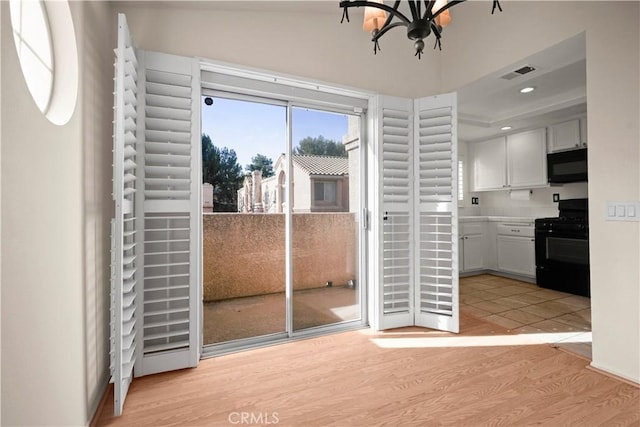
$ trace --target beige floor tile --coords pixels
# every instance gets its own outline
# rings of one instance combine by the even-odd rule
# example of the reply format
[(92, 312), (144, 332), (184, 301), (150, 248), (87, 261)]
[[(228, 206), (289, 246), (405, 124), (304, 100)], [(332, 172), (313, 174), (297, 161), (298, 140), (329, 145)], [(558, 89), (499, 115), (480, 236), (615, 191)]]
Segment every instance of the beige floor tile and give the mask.
[(506, 296), (504, 297), (515, 295), (527, 293), (531, 293), (531, 290), (520, 286), (514, 285), (493, 289), (492, 290), (492, 291), (499, 295)]
[(580, 310), (574, 313), (579, 316), (583, 319), (589, 322), (590, 325), (591, 323), (591, 309), (590, 308), (586, 309)]
[(511, 295), (510, 297), (506, 297), (495, 300), (493, 301), (495, 302), (502, 305), (515, 309), (525, 306), (530, 305), (530, 304), (518, 300), (513, 298)]
[(546, 300), (553, 300), (563, 298), (570, 296), (572, 295), (567, 293), (546, 289), (540, 289), (542, 290), (535, 291), (530, 293), (530, 295), (537, 296)]
[(466, 295), (475, 297), (479, 298), (484, 301), (489, 300), (495, 300), (503, 297), (501, 296), (496, 294), (493, 289), (487, 289), (489, 290), (478, 291), (468, 294), (464, 294)]
[(537, 296), (531, 294), (533, 293), (527, 293), (523, 294), (513, 295), (509, 297), (507, 297), (511, 300), (523, 303), (523, 304), (528, 305), (538, 304), (547, 301), (547, 299)]
[(460, 285), (460, 291), (468, 293), (486, 290), (492, 288), (491, 286), (481, 283), (464, 283)]
[(499, 315), (492, 315), (490, 316), (484, 318), (484, 319), (501, 326), (512, 330), (523, 326), (522, 324), (516, 321), (509, 319), (506, 318)]
[(577, 329), (571, 326), (552, 320), (547, 319), (539, 322), (534, 323), (529, 325), (530, 327), (537, 328), (545, 332), (569, 332), (578, 331)]
[(489, 298), (482, 297), (474, 294), (461, 294), (459, 298), (461, 304), (471, 304), (479, 302), (484, 301)]
[(545, 320), (545, 318), (536, 315), (528, 312), (516, 309), (509, 311), (500, 313), (500, 315), (506, 318), (517, 321), (524, 325), (532, 324), (538, 322)]
[(521, 334), (530, 333), (538, 333), (543, 332), (540, 328), (534, 327), (530, 325), (525, 325), (523, 326), (518, 328), (513, 331)]
[(582, 309), (589, 308), (591, 303), (590, 298), (576, 295), (571, 296), (567, 297), (556, 300), (556, 301), (564, 303)]
[(550, 301), (547, 301), (536, 305), (541, 306), (556, 312), (560, 314), (570, 313), (578, 311), (575, 306), (569, 305), (558, 300), (554, 300)]
[(574, 313), (570, 313), (551, 319), (554, 321), (558, 322), (574, 327), (579, 330), (581, 329), (587, 331), (591, 330), (591, 326), (590, 322), (584, 319), (580, 316)]
[(492, 301), (482, 301), (477, 303), (472, 304), (472, 306), (480, 309), (494, 314), (499, 313), (510, 310), (510, 308)]
[(480, 318), (483, 318), (492, 315), (492, 313), (473, 306), (464, 304), (460, 308), (461, 313), (465, 313), (472, 316)]

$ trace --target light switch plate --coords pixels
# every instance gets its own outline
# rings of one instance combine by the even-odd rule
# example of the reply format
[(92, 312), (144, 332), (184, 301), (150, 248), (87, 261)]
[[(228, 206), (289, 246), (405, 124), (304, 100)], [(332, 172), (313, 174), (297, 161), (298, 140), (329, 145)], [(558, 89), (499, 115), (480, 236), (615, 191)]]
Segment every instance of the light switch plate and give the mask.
[(607, 221), (617, 221), (640, 222), (640, 202), (634, 201), (607, 201), (607, 204), (605, 212), (605, 217)]

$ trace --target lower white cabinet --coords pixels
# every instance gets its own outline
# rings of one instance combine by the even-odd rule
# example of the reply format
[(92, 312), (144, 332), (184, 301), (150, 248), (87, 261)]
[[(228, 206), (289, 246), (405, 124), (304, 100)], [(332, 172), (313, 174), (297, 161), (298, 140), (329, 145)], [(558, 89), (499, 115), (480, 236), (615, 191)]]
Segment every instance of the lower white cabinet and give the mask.
[(459, 272), (466, 272), (482, 270), (486, 268), (484, 256), (485, 252), (485, 221), (463, 223), (460, 228)]
[(509, 273), (517, 274), (530, 277), (535, 277), (535, 242), (533, 226), (525, 226), (509, 224), (498, 224), (497, 247), (497, 252), (498, 270)]
[(484, 269), (484, 235), (469, 235), (467, 236), (463, 236), (464, 258), (462, 264), (462, 271), (467, 272), (467, 271), (480, 270)]

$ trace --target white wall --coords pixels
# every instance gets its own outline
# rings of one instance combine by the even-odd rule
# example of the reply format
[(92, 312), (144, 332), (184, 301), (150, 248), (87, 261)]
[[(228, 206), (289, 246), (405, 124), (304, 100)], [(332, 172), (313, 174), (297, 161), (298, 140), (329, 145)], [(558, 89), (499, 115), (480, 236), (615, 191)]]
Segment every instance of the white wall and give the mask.
[(2, 14), (1, 136), (2, 228), (1, 244), (2, 256), (2, 425), (86, 425), (106, 385), (108, 370), (107, 328), (108, 304), (108, 206), (111, 156), (110, 151), (111, 94), (112, 50), (111, 34), (102, 22), (109, 22), (109, 4), (72, 1), (71, 8), (79, 51), (80, 79), (79, 97), (75, 112), (67, 125), (54, 126), (38, 110), (28, 91), (20, 70), (9, 23), (8, 2), (1, 2)]
[(446, 33), (447, 48), (442, 55), (442, 91), (454, 90), (512, 63), (584, 31), (586, 35), (587, 90), (589, 147), (589, 182), (593, 349), (593, 366), (640, 383), (640, 224), (604, 221), (606, 200), (640, 200), (640, 132), (639, 127), (640, 101), (637, 95), (640, 91), (640, 4), (636, 2), (589, 1), (581, 2), (503, 2), (504, 13), (489, 18), (486, 14), (489, 2), (470, 2), (455, 8), (454, 21)]
[(141, 48), (188, 56), (197, 56), (335, 83), (397, 96), (418, 97), (437, 93), (440, 88), (440, 60), (442, 52), (425, 49), (426, 55), (420, 60), (414, 57), (413, 45), (406, 37), (406, 30), (395, 29), (385, 35), (380, 42), (382, 51), (374, 55), (370, 35), (362, 31), (362, 10), (350, 10), (351, 22), (340, 25), (341, 11), (336, 1), (276, 2), (271, 1), (243, 2), (224, 8), (225, 2), (201, 2), (163, 2), (160, 6), (157, 1), (151, 6), (142, 2), (124, 2), (117, 5), (116, 10), (126, 13), (136, 45)]

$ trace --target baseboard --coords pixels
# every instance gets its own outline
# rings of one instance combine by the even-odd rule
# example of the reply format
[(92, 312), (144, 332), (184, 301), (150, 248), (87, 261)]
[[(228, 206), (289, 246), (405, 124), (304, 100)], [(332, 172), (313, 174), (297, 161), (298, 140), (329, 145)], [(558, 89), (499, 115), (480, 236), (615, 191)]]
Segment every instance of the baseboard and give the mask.
[(521, 281), (529, 283), (536, 284), (536, 279), (528, 276), (524, 276), (516, 274), (508, 273), (495, 270), (486, 269), (482, 270), (478, 270), (461, 273), (459, 273), (459, 277), (470, 277), (484, 274), (488, 274), (492, 275)]
[(98, 405), (89, 424), (90, 427), (96, 427), (105, 405), (109, 398), (113, 396), (113, 383), (108, 383), (106, 387)]
[(586, 368), (593, 371), (617, 380), (634, 387), (636, 388), (640, 388), (640, 384), (635, 382), (631, 380), (615, 374), (609, 372), (600, 368), (593, 366), (593, 362), (591, 364), (586, 366)]

